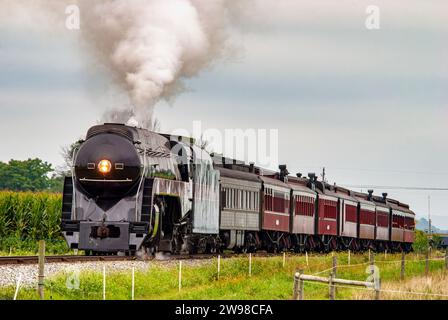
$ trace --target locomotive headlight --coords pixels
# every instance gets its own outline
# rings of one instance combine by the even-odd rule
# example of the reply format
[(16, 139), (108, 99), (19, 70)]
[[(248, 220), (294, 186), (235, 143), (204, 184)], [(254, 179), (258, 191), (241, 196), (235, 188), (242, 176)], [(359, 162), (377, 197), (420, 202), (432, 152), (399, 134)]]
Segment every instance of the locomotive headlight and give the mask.
[(112, 167), (112, 165), (110, 161), (108, 160), (101, 160), (98, 165), (98, 169), (101, 173), (106, 174), (110, 172)]

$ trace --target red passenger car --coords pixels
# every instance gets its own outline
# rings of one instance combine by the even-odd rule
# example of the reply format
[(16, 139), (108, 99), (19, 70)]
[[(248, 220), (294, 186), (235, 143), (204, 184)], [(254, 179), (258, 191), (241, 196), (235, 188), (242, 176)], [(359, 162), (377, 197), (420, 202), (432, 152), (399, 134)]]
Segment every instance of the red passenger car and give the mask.
[(401, 203), (396, 200), (388, 199), (388, 203), (389, 203), (392, 209), (392, 223), (391, 242), (401, 242), (408, 246), (414, 241), (415, 237), (415, 214), (409, 208), (409, 206)]
[(386, 206), (381, 204), (377, 204), (376, 209), (377, 220), (376, 227), (376, 240), (389, 241), (390, 235), (390, 209)]
[(290, 194), (291, 190), (288, 185), (278, 180), (266, 177), (260, 177), (263, 183), (263, 199), (262, 228), (263, 230), (289, 232), (290, 228)]
[(339, 197), (339, 205), (340, 217), (339, 222), (340, 236), (348, 238), (358, 238), (358, 204), (359, 200), (351, 196), (349, 190), (338, 187), (336, 190)]
[(337, 218), (338, 214), (338, 199), (337, 195), (333, 192), (326, 190), (325, 193), (326, 194), (319, 192), (318, 197), (318, 227), (317, 231), (318, 235), (324, 235), (337, 236), (338, 234)]
[(405, 214), (398, 205), (398, 201), (392, 200), (393, 199), (388, 199), (388, 203), (392, 209), (392, 216), (391, 237), (391, 241), (394, 242), (403, 242), (404, 238), (404, 232)]
[(375, 206), (372, 202), (365, 200), (360, 200), (359, 209), (359, 238), (362, 240), (375, 240), (376, 213)]
[(289, 180), (289, 185), (292, 189), (292, 227), (291, 233), (296, 234), (300, 234), (315, 235), (315, 214), (317, 194), (306, 186), (306, 184), (302, 184), (298, 183), (298, 180), (293, 181)]

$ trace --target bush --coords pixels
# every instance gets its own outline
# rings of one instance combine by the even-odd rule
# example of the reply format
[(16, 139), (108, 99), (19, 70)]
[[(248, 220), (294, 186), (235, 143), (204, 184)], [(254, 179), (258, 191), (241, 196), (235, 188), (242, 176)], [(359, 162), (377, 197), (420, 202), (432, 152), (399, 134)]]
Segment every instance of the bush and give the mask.
[(429, 240), (427, 234), (422, 231), (419, 230), (415, 230), (415, 240), (413, 244), (413, 249), (414, 251), (419, 253), (423, 253), (427, 251), (429, 247)]

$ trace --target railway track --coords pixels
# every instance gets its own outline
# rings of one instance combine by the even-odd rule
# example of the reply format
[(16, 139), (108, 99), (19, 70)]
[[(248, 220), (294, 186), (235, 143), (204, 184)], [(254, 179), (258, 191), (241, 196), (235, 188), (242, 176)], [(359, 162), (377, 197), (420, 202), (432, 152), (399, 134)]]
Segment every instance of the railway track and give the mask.
[[(194, 255), (166, 255), (154, 257), (145, 257), (145, 258), (134, 256), (119, 256), (115, 255), (103, 256), (67, 255), (61, 256), (45, 256), (45, 263), (71, 263), (84, 262), (131, 261), (162, 261), (195, 260), (203, 260), (217, 258), (218, 254), (196, 254)], [(0, 258), (0, 265), (23, 265), (38, 264), (38, 256), (5, 256)], [(248, 255), (234, 254), (229, 253), (227, 254), (220, 254), (222, 259), (243, 257)], [(262, 252), (252, 254), (255, 257), (270, 257), (277, 256), (274, 254), (270, 254)]]
[[(106, 261), (131, 261), (136, 259), (136, 257), (122, 256), (93, 256), (71, 255), (65, 256), (45, 256), (46, 263), (64, 263), (87, 262), (92, 262), (99, 261), (97, 262)], [(0, 265), (15, 265), (38, 264), (38, 256), (8, 256), (6, 257), (0, 257)]]

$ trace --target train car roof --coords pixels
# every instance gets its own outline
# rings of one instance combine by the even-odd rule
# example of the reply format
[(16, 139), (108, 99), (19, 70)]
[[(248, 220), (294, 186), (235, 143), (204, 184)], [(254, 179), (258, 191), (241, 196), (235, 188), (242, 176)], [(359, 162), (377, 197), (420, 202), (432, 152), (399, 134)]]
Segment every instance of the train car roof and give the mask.
[(255, 182), (259, 182), (261, 186), (261, 182), (259, 178), (256, 174), (251, 173), (238, 170), (233, 170), (221, 167), (216, 168), (220, 171), (221, 177), (229, 178), (238, 179)]
[[(351, 196), (345, 192), (341, 190), (336, 187), (335, 189), (329, 190), (328, 194), (330, 194), (342, 199), (351, 201), (355, 202), (359, 202), (357, 199)], [(327, 194), (327, 190), (325, 190), (325, 194)]]
[(392, 199), (387, 199), (387, 204), (394, 210), (407, 213), (413, 215), (415, 215), (415, 213), (409, 209), (408, 205), (400, 203), (399, 201)]
[(316, 192), (309, 188), (305, 185), (296, 183), (297, 182), (288, 181), (288, 184), (292, 190), (296, 191), (300, 191), (310, 193), (314, 195), (318, 194)]
[(291, 187), (287, 184), (277, 179), (276, 179), (269, 177), (263, 176), (259, 176), (259, 178), (263, 183), (271, 185), (288, 189), (291, 189)]
[(357, 199), (360, 203), (367, 204), (374, 206), (378, 205), (372, 200), (374, 199), (370, 200), (368, 199), (369, 195), (364, 193), (356, 192), (352, 192), (352, 196)]

